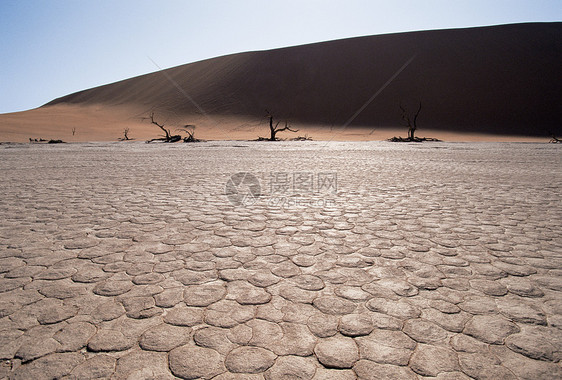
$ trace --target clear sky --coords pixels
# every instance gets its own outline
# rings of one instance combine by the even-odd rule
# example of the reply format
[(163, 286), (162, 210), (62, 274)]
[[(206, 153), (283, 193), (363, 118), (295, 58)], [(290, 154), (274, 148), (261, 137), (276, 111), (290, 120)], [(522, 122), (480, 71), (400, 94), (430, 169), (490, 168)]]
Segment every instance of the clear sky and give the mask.
[(560, 21), (562, 17), (562, 0), (369, 0), (241, 0), (235, 1), (201, 0), (0, 0), (0, 113), (20, 111), (37, 107), (55, 98), (85, 89), (170, 67), (227, 54), (255, 50), (261, 50), (357, 36), (420, 30), (493, 25), (510, 23)]

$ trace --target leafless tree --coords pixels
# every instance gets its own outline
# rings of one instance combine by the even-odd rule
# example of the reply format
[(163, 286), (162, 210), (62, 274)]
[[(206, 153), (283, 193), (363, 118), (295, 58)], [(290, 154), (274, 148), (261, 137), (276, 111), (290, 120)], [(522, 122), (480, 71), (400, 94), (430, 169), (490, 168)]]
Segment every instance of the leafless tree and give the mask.
[(169, 129), (164, 128), (164, 124), (161, 124), (157, 122), (154, 118), (154, 112), (152, 112), (150, 116), (150, 119), (151, 123), (159, 127), (165, 134), (165, 139), (166, 141), (170, 141), (171, 140), (171, 136), (170, 131)]
[(125, 141), (130, 140), (132, 139), (128, 137), (129, 129), (130, 128), (125, 128), (123, 131), (123, 135), (125, 135), (121, 138), (118, 139), (121, 141)]
[(408, 128), (408, 137), (411, 141), (415, 141), (415, 132), (417, 129), (417, 120), (422, 108), (421, 100), (419, 106), (417, 110), (413, 115), (406, 111), (402, 104), (399, 106), (402, 113), (402, 118), (406, 124)]
[(270, 135), (269, 141), (276, 141), (276, 134), (279, 132), (285, 131), (286, 130), (292, 132), (298, 132), (298, 130), (291, 129), (291, 127), (289, 126), (287, 121), (285, 121), (285, 126), (281, 128), (279, 126), (280, 122), (276, 122), (275, 128), (273, 125), (273, 116), (270, 112), (266, 110), (267, 114), (267, 117), (269, 121)]
[(555, 134), (551, 132), (550, 131), (551, 138), (549, 142), (552, 143), (562, 143), (562, 139), (557, 138)]
[(181, 140), (181, 135), (171, 135), (170, 130), (163, 127), (166, 125), (158, 123), (154, 118), (154, 112), (152, 112), (149, 118), (152, 124), (153, 124), (159, 127), (165, 134), (165, 136), (161, 138), (157, 138), (150, 140), (146, 141), (148, 142), (157, 141), (172, 142), (176, 142)]
[(199, 142), (200, 140), (194, 137), (195, 131), (195, 125), (190, 125), (189, 124), (177, 129), (184, 132), (188, 135), (182, 139), (185, 143), (192, 142)]
[(415, 133), (418, 128), (417, 123), (418, 118), (422, 108), (421, 100), (417, 109), (417, 111), (413, 114), (409, 113), (400, 103), (399, 107), (401, 111), (402, 120), (403, 120), (408, 128), (408, 138), (398, 137), (394, 137), (389, 139), (388, 141), (395, 142), (413, 142), (436, 141), (442, 141), (435, 138), (420, 137), (416, 137)]

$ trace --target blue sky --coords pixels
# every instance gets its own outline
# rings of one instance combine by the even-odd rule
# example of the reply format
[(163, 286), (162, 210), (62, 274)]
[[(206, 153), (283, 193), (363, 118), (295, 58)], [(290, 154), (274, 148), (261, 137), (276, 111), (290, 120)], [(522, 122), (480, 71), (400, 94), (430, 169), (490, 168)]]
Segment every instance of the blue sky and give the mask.
[(0, 60), (0, 113), (20, 111), (37, 107), (53, 99), (70, 93), (170, 67), (227, 54), (255, 50), (261, 50), (357, 36), (420, 30), (479, 26), (523, 22), (561, 21), (562, 0), (485, 0), (417, 0), (372, 1), (364, 0), (323, 1), (315, 0), (244, 0), (232, 1), (206, 0), (34, 0), (0, 0), (0, 45), (2, 53)]

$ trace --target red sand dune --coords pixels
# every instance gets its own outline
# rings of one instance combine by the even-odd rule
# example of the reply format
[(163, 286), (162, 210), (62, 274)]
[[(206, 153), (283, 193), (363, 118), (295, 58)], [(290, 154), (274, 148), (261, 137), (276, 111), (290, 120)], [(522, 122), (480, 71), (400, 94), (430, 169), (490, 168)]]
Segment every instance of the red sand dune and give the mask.
[(54, 137), (58, 127), (67, 136), (72, 125), (82, 132), (80, 139), (116, 139), (127, 126), (141, 138), (157, 135), (158, 131), (141, 118), (152, 112), (169, 123), (198, 123), (198, 137), (247, 138), (267, 135), (265, 110), (270, 109), (278, 119), (289, 119), (296, 126), (328, 136), (344, 124), (413, 56), (411, 63), (356, 117), (341, 136), (357, 134), (366, 139), (373, 139), (372, 129), (401, 128), (400, 104), (413, 111), (421, 100), (423, 107), (419, 120), (419, 135), (428, 135), (427, 130), (448, 133), (460, 132), (528, 136), (545, 136), (550, 132), (562, 134), (561, 112), (562, 106), (560, 64), (562, 60), (562, 23), (530, 23), (488, 27), (414, 32), (354, 38), (266, 51), (241, 53), (188, 64), (68, 95), (57, 99), (38, 109), (20, 113), (0, 115), (0, 139), (13, 141), (40, 136), (42, 131)]

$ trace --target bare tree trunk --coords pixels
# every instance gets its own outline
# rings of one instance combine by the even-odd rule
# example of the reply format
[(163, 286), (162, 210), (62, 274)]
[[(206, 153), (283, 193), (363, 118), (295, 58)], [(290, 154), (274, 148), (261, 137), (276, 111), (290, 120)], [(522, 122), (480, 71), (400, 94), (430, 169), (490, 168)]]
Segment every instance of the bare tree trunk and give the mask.
[(415, 138), (415, 132), (417, 129), (417, 119), (421, 111), (422, 105), (420, 100), (418, 109), (414, 116), (413, 121), (413, 128), (411, 128), (411, 139), (414, 140)]
[(167, 142), (171, 140), (170, 131), (164, 128), (164, 124), (160, 124), (154, 120), (154, 112), (152, 112), (150, 116), (151, 123), (154, 124), (160, 128), (165, 134), (165, 141)]
[(276, 141), (276, 134), (279, 132), (287, 130), (291, 132), (298, 132), (298, 130), (293, 130), (288, 124), (288, 122), (285, 122), (285, 126), (282, 128), (277, 127), (279, 126), (280, 122), (277, 122), (277, 123), (274, 128), (273, 123), (273, 117), (271, 113), (267, 112), (267, 109), (266, 111), (268, 114), (270, 132), (270, 136), (269, 140), (272, 141)]
[(270, 136), (270, 141), (275, 141), (276, 139), (276, 131), (274, 127), (273, 126), (273, 117), (271, 114), (268, 116), (269, 120)]

